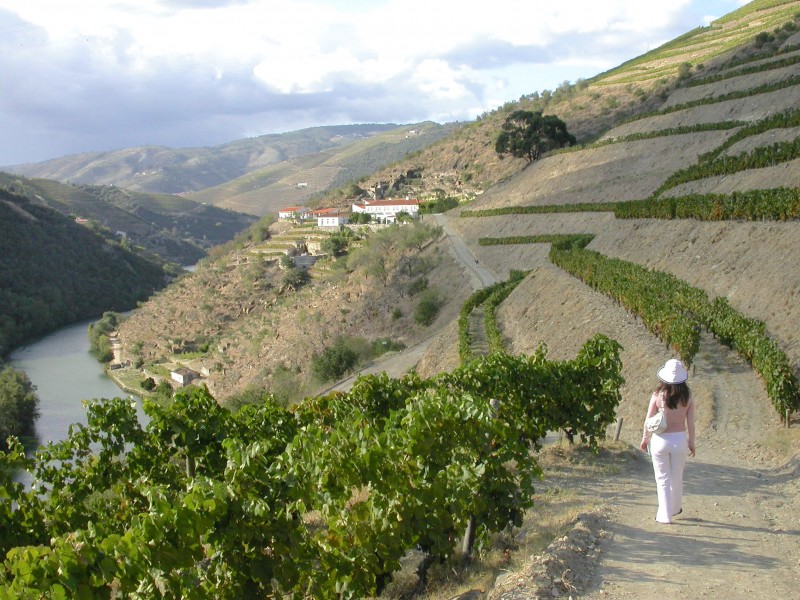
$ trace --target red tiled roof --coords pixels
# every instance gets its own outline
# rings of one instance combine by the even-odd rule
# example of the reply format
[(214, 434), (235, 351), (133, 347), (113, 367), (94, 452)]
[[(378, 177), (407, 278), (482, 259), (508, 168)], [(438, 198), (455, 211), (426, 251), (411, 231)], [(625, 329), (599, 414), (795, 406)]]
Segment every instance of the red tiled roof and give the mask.
[(322, 216), (327, 215), (334, 214), (338, 212), (338, 208), (329, 207), (331, 208), (323, 208), (312, 211), (311, 210), (311, 214), (315, 216)]

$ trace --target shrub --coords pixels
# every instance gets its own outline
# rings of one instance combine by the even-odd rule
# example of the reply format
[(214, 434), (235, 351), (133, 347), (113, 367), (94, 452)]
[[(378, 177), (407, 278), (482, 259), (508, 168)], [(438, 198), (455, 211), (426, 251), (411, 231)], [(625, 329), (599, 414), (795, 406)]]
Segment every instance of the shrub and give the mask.
[(421, 299), (414, 313), (414, 319), (416, 323), (425, 326), (431, 325), (435, 320), (438, 315), (442, 302), (436, 293), (431, 290), (426, 290)]
[(325, 349), (321, 353), (315, 354), (312, 358), (312, 371), (317, 378), (322, 382), (333, 380), (337, 379), (353, 368), (357, 360), (357, 353), (348, 346), (346, 340), (342, 337), (337, 337), (333, 345)]
[(34, 430), (34, 421), (39, 415), (39, 399), (35, 392), (36, 388), (24, 372), (7, 366), (0, 369), (0, 450), (4, 449), (7, 436), (20, 436), (32, 434)]
[(412, 297), (428, 288), (428, 279), (425, 277), (421, 277), (416, 279), (409, 284), (407, 288), (407, 293)]
[(296, 290), (306, 284), (310, 279), (309, 273), (303, 269), (297, 268), (293, 268), (288, 270), (287, 270), (282, 279), (282, 287), (286, 289)]

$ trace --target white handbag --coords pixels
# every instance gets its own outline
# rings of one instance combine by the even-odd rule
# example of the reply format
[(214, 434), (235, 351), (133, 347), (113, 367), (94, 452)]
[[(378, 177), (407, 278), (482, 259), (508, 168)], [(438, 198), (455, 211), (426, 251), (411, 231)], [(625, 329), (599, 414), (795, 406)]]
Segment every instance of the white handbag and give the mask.
[(645, 428), (648, 432), (656, 434), (664, 432), (667, 425), (667, 421), (663, 406), (661, 406), (656, 414), (650, 417), (645, 420)]

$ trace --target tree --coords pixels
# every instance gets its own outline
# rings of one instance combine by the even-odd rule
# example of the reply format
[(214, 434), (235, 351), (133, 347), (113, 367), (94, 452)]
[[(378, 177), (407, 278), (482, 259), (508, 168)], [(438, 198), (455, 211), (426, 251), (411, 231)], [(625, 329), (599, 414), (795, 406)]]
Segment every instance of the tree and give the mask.
[(565, 123), (554, 115), (543, 116), (541, 112), (518, 110), (508, 116), (496, 141), (495, 150), (499, 155), (510, 154), (516, 158), (526, 158), (529, 163), (539, 159), (542, 154), (552, 149), (570, 145), (576, 143), (575, 137), (568, 132)]
[(295, 291), (310, 281), (311, 278), (309, 273), (305, 270), (301, 268), (294, 268), (286, 270), (282, 280), (281, 285), (284, 290), (288, 290)]
[(427, 326), (431, 325), (438, 315), (442, 302), (438, 295), (433, 290), (426, 290), (415, 310), (414, 317), (415, 322), (420, 325)]
[(346, 340), (342, 337), (337, 337), (333, 345), (324, 349), (320, 354), (315, 354), (312, 358), (312, 371), (321, 382), (337, 379), (353, 368), (358, 359), (357, 353), (349, 347)]
[(320, 246), (322, 251), (326, 254), (333, 256), (339, 256), (343, 254), (347, 251), (348, 243), (348, 236), (341, 234), (333, 234), (322, 241)]
[(39, 415), (39, 399), (35, 392), (36, 388), (24, 372), (7, 366), (0, 370), (0, 449), (4, 449), (6, 440), (10, 436), (20, 436), (33, 434), (34, 429), (34, 421)]
[(88, 335), (90, 346), (92, 352), (100, 362), (108, 363), (112, 361), (114, 356), (109, 335), (118, 328), (119, 322), (119, 315), (114, 312), (104, 312), (101, 319), (90, 324), (88, 328)]

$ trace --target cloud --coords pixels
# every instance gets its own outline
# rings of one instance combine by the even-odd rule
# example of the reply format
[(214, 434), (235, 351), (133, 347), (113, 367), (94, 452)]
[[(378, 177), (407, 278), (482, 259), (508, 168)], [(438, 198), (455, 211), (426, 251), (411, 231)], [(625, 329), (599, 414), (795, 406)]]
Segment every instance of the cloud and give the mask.
[(0, 165), (40, 160), (66, 153), (108, 149), (152, 143), (174, 146), (210, 145), (251, 135), (348, 122), (411, 122), (421, 120), (467, 120), (506, 101), (610, 68), (700, 24), (701, 17), (718, 7), (735, 8), (738, 0), (675, 0), (643, 4), (640, 0), (565, 0), (548, 4), (503, 0), (490, 3), (447, 0), (230, 1), (184, 0), (83, 0), (80, 11), (63, 0), (0, 0), (0, 135), (18, 142), (0, 151)]

